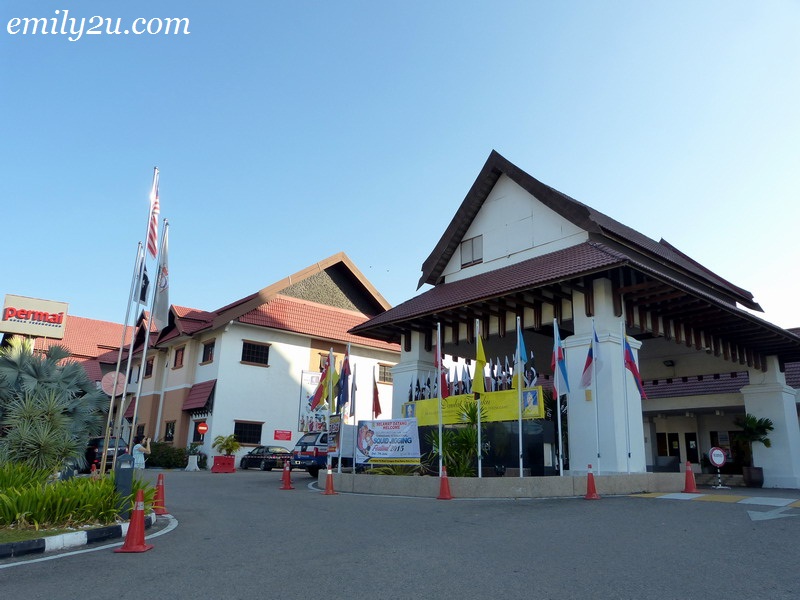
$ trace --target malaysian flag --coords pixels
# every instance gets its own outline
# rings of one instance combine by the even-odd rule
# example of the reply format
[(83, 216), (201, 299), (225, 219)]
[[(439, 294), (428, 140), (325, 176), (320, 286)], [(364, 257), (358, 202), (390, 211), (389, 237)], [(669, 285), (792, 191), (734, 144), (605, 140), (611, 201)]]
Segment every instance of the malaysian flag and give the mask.
[(147, 240), (147, 249), (149, 253), (153, 258), (157, 258), (158, 248), (158, 220), (160, 212), (159, 195), (158, 189), (159, 183), (159, 171), (157, 167), (154, 170), (154, 175), (152, 188), (150, 196), (150, 215)]

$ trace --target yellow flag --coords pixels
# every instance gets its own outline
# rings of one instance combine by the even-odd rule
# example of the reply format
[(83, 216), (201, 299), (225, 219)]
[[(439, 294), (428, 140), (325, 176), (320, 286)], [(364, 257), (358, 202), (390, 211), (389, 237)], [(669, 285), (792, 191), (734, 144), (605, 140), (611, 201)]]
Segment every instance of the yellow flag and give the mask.
[(484, 372), (486, 363), (486, 359), (480, 335), (476, 335), (476, 366), (472, 386), (473, 393), (485, 393), (485, 379)]

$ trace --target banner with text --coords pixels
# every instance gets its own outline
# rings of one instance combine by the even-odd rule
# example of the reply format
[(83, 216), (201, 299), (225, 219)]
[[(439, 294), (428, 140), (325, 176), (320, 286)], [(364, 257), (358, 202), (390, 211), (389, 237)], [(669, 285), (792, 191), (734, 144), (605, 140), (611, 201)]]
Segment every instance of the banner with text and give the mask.
[(361, 464), (403, 464), (416, 465), (420, 464), (420, 451), (417, 419), (405, 419), (370, 421), (358, 421), (356, 452), (356, 463)]

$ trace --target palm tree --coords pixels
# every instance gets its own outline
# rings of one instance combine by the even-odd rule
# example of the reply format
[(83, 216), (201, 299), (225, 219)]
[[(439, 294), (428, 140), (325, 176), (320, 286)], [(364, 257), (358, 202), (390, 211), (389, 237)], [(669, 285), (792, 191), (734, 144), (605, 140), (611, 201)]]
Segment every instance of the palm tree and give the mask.
[(81, 365), (73, 361), (67, 361), (70, 355), (66, 347), (52, 346), (44, 356), (34, 354), (32, 341), (14, 336), (7, 347), (0, 348), (0, 457), (0, 463), (10, 461), (27, 463), (38, 468), (57, 469), (68, 458), (83, 460), (84, 451), (88, 438), (103, 433), (107, 398), (89, 378)]
[(767, 418), (758, 418), (753, 415), (748, 413), (743, 417), (740, 416), (735, 419), (735, 424), (743, 430), (735, 434), (736, 440), (741, 443), (744, 465), (748, 467), (753, 467), (752, 443), (762, 443), (766, 448), (771, 448), (771, 441), (767, 436), (774, 428), (773, 422)]

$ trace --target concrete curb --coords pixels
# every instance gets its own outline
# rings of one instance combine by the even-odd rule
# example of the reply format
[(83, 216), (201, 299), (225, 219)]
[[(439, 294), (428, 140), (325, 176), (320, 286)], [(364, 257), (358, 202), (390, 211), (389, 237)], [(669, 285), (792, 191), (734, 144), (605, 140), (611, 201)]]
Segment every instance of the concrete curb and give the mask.
[[(128, 530), (129, 522), (119, 524), (73, 532), (18, 542), (0, 544), (0, 560), (3, 559), (31, 554), (38, 554), (55, 551), (117, 539), (124, 538)], [(149, 529), (156, 521), (156, 515), (152, 512), (145, 516), (145, 528)]]

